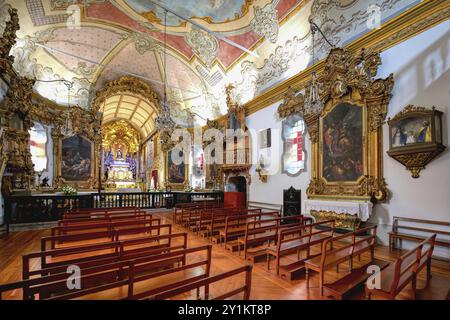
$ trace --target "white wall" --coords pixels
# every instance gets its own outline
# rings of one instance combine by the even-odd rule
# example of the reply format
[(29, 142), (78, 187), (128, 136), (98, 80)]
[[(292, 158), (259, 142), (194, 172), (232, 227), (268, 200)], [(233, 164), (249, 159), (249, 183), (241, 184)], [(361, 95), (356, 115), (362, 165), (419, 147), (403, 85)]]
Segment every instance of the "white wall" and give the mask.
[[(393, 116), (409, 104), (427, 107), (435, 106), (444, 113), (443, 121), (444, 131), (444, 144), (447, 145), (450, 140), (450, 119), (448, 115), (450, 106), (450, 20), (449, 20), (382, 53), (382, 65), (379, 72), (378, 77), (387, 77), (390, 73), (394, 73), (395, 82), (392, 98), (388, 108), (388, 116)], [(390, 230), (393, 216), (402, 216), (445, 221), (450, 221), (450, 148), (427, 166), (418, 179), (413, 179), (405, 167), (388, 156), (385, 152), (389, 149), (388, 128), (386, 123), (383, 127), (384, 161), (384, 175), (392, 196), (387, 202), (376, 206), (370, 220), (379, 224), (379, 232), (381, 240), (387, 244), (387, 237), (386, 232)], [(282, 191), (292, 186), (302, 189), (302, 200), (306, 199), (305, 191), (309, 183), (310, 175), (310, 144), (309, 139), (306, 143), (307, 157), (307, 170), (297, 177), (293, 178), (279, 172), (268, 178), (268, 183), (264, 184), (259, 181), (258, 176), (253, 174), (249, 197), (250, 201), (256, 201), (282, 204)], [(276, 111), (280, 102), (250, 115), (247, 119), (247, 124), (250, 129), (260, 129), (273, 128), (272, 141), (281, 145), (281, 121), (277, 119)], [(272, 158), (280, 161), (282, 149), (276, 152), (272, 152)], [(257, 148), (255, 140), (253, 144), (253, 157), (256, 157)], [(437, 249), (438, 253), (450, 257), (450, 253)]]
[[(255, 136), (261, 130), (271, 128), (272, 140), (272, 146), (270, 149), (271, 155), (264, 155), (264, 159), (270, 159), (269, 175), (267, 183), (262, 183), (259, 179), (258, 174), (254, 172), (254, 167), (251, 171), (252, 177), (252, 182), (249, 189), (249, 201), (255, 201), (281, 205), (283, 201), (282, 189), (287, 189), (291, 186), (302, 191), (302, 200), (306, 198), (306, 189), (310, 180), (310, 141), (308, 137), (305, 141), (306, 154), (306, 170), (296, 177), (290, 177), (286, 174), (281, 174), (281, 158), (283, 151), (283, 144), (281, 136), (282, 123), (281, 119), (278, 119), (277, 110), (281, 102), (278, 102), (253, 114), (247, 118), (247, 125), (249, 129), (255, 130)], [(257, 153), (258, 145), (257, 135), (252, 138), (252, 158), (254, 162), (258, 160), (259, 156)]]

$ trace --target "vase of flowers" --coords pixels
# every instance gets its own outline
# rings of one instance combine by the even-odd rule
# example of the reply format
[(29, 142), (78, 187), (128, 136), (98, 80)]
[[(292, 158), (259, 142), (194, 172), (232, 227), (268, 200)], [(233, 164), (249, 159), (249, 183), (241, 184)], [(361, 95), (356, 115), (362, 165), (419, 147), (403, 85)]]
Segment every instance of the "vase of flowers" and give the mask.
[(70, 196), (77, 195), (77, 189), (73, 187), (69, 186), (63, 186), (61, 190), (64, 195), (66, 196)]

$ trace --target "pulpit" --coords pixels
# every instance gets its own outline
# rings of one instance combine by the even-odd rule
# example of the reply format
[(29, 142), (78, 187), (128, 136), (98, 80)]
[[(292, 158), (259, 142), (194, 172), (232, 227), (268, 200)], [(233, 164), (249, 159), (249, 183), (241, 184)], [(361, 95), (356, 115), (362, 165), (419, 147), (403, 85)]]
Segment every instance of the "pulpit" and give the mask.
[(246, 203), (245, 194), (244, 192), (225, 192), (224, 195), (224, 207), (236, 207), (241, 208), (246, 207)]

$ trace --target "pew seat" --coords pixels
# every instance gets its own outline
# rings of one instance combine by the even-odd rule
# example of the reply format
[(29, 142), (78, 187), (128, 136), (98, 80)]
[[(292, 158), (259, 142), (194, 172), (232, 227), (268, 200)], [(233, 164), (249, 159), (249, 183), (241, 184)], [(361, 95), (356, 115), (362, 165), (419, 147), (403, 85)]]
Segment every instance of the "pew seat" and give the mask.
[(411, 298), (415, 300), (415, 296), (417, 287), (417, 276), (422, 269), (426, 268), (426, 287), (430, 283), (431, 277), (431, 259), (433, 252), (436, 235), (435, 234), (430, 237), (411, 250), (410, 250), (397, 259), (386, 268), (380, 272), (380, 288), (368, 288), (366, 285), (366, 296), (369, 300), (374, 294), (388, 299), (394, 300), (399, 293), (411, 283)]
[(383, 260), (376, 259), (360, 267), (353, 269), (351, 273), (331, 283), (324, 284), (324, 296), (330, 296), (337, 300), (341, 300), (349, 295), (357, 289), (364, 285), (364, 284), (371, 275), (367, 270), (369, 266), (376, 265), (382, 270), (388, 266), (389, 262)]
[(450, 222), (410, 218), (408, 217), (393, 217), (392, 231), (388, 232), (389, 238), (389, 245), (391, 249), (402, 248), (402, 241), (405, 240), (415, 242), (421, 242), (427, 239), (432, 234), (437, 234), (434, 245), (449, 248), (450, 248), (450, 241), (443, 238), (450, 236)]

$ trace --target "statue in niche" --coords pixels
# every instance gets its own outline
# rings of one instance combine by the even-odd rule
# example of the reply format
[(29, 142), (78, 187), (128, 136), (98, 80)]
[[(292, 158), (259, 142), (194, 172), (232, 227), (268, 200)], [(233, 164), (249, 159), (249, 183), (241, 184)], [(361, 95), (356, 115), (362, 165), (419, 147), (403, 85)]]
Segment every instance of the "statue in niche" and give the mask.
[(121, 160), (123, 159), (123, 155), (121, 149), (119, 148), (117, 148), (116, 155), (116, 159), (121, 159)]

